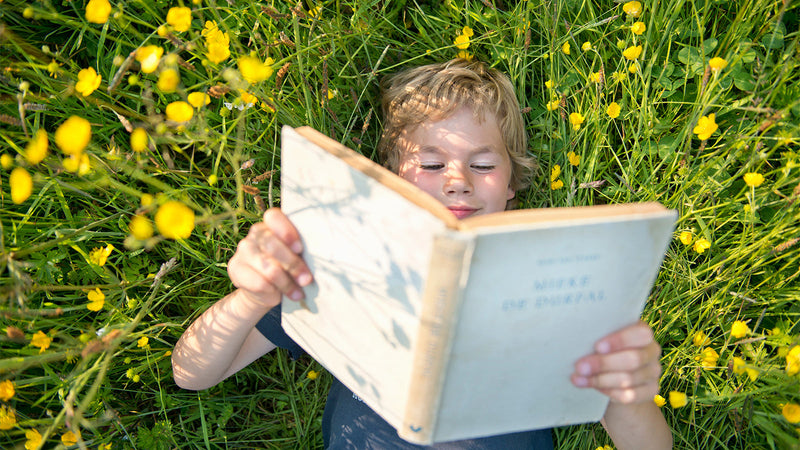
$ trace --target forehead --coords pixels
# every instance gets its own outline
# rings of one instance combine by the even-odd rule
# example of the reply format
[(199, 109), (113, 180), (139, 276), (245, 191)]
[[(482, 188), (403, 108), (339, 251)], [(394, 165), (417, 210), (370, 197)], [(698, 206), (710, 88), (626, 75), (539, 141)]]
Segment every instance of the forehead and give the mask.
[(463, 107), (447, 117), (425, 121), (412, 128), (403, 130), (400, 141), (400, 148), (404, 153), (458, 151), (493, 153), (507, 155), (505, 144), (498, 121), (493, 113), (476, 114), (470, 107)]

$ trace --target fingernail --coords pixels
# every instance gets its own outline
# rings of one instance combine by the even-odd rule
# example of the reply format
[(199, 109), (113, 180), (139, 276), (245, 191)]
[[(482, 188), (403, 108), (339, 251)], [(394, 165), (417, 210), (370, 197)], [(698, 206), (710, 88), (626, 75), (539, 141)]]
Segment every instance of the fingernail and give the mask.
[(584, 363), (577, 364), (577, 370), (578, 374), (585, 376), (591, 375), (591, 365), (588, 363)]
[(303, 248), (302, 244), (300, 241), (296, 241), (291, 244), (291, 249), (294, 253), (299, 254), (302, 252)]
[(588, 387), (589, 383), (589, 382), (588, 378), (582, 377), (573, 377), (573, 384), (579, 387)]
[(303, 297), (303, 293), (302, 291), (298, 289), (291, 292), (289, 296), (292, 300), (298, 301), (302, 299)]
[(610, 346), (608, 342), (603, 341), (599, 343), (598, 343), (596, 349), (597, 347), (597, 352), (603, 354), (608, 353), (610, 350)]
[(302, 286), (306, 286), (310, 284), (312, 280), (311, 274), (307, 273), (301, 273), (297, 278), (297, 283)]

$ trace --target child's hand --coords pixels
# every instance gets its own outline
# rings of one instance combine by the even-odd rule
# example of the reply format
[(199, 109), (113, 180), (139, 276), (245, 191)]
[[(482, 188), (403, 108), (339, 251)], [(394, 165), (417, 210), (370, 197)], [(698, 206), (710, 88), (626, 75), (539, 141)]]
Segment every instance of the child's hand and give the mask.
[(627, 404), (646, 402), (652, 402), (654, 397), (658, 392), (658, 385), (662, 369), (660, 364), (661, 348), (654, 338), (651, 328), (642, 321), (621, 329), (602, 338), (595, 343), (595, 353), (583, 357), (575, 363), (575, 371), (571, 377), (572, 383), (579, 387), (592, 387), (610, 397), (612, 401)]
[(301, 287), (310, 284), (312, 280), (311, 273), (300, 255), (303, 249), (298, 232), (286, 215), (278, 208), (272, 208), (264, 213), (262, 222), (254, 224), (245, 238), (239, 242), (236, 252), (230, 260), (228, 266), (229, 277), (235, 286), (252, 300), (272, 306), (277, 305), (283, 295), (297, 301), (304, 297)]

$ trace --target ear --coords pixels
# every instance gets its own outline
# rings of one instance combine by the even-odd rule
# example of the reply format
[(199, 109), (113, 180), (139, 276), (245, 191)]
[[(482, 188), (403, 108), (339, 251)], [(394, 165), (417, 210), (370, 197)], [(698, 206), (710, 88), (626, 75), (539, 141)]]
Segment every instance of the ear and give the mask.
[(507, 195), (507, 201), (513, 199), (515, 196), (515, 190), (509, 186), (508, 188)]

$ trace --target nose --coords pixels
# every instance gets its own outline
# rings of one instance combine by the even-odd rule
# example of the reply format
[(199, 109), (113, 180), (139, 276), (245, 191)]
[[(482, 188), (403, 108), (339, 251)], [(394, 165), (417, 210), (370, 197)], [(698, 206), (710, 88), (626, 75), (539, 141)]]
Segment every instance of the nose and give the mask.
[(456, 164), (451, 164), (445, 174), (444, 192), (448, 195), (454, 195), (473, 194), (473, 186), (469, 170)]

